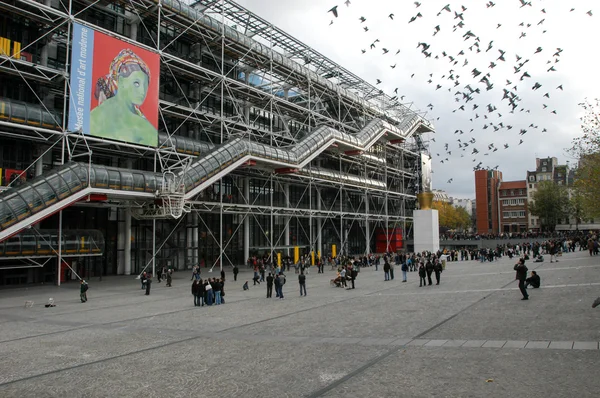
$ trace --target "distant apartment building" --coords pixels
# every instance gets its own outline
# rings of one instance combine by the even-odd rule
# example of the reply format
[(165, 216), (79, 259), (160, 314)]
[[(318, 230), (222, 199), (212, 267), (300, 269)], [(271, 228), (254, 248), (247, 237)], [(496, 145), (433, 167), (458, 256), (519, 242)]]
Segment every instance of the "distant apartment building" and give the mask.
[(472, 217), (473, 213), (473, 200), (469, 199), (462, 199), (452, 198), (452, 205), (457, 208), (460, 207), (464, 208), (470, 217)]
[(495, 170), (475, 170), (476, 216), (476, 229), (478, 234), (496, 233), (499, 231), (498, 190), (499, 186), (502, 181), (502, 172)]
[[(545, 181), (552, 181), (559, 185), (570, 186), (573, 184), (574, 172), (570, 168), (568, 164), (563, 165), (559, 165), (556, 157), (548, 157), (544, 158), (536, 158), (536, 167), (535, 171), (527, 171), (527, 203), (534, 203), (533, 199), (539, 183)], [(529, 230), (539, 230), (541, 227), (539, 217), (528, 214), (528, 226)]]
[(528, 208), (527, 183), (524, 179), (520, 181), (513, 181), (501, 182), (498, 189), (499, 193), (498, 197), (499, 199), (499, 232), (504, 233), (511, 233), (524, 232), (528, 231)]
[(434, 196), (433, 200), (435, 201), (447, 203), (451, 203), (452, 202), (452, 198), (448, 195), (446, 191), (433, 189), (432, 192)]

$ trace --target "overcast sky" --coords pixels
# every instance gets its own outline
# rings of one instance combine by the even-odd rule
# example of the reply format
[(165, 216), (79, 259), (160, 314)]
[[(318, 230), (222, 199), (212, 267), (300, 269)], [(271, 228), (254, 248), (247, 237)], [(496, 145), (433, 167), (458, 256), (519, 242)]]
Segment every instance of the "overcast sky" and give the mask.
[[(579, 134), (580, 101), (599, 96), (598, 49), (600, 6), (596, 15), (594, 8), (599, 0), (530, 0), (531, 6), (521, 7), (521, 0), (495, 0), (493, 7), (486, 7), (487, 0), (419, 0), (423, 4), (419, 8), (411, 0), (352, 0), (349, 7), (341, 0), (238, 0), (241, 4), (373, 84), (380, 78), (380, 87), (392, 96), (396, 87), (400, 96), (405, 96), (403, 102), (413, 102), (417, 108), (428, 111), (427, 117), (435, 123), (436, 133), (427, 135), (433, 158), (433, 188), (446, 190), (451, 196), (474, 198), (474, 166), (491, 167), (499, 166), (506, 180), (525, 179), (527, 170), (535, 169), (535, 157), (556, 156), (562, 164), (570, 159), (565, 151), (574, 136)], [(505, 88), (519, 96), (518, 107), (512, 115), (508, 101), (502, 99)], [(461, 93), (467, 84), (482, 91), (466, 104)], [(431, 57), (426, 58), (417, 47), (418, 42), (428, 43)], [(462, 36), (469, 31), (479, 37), (480, 53), (476, 53), (475, 38), (466, 39)], [(480, 80), (487, 72), (493, 88), (489, 92)], [(454, 12), (462, 13), (464, 26), (452, 29), (459, 21)], [(338, 19), (326, 11), (338, 4)], [(483, 73), (475, 79), (470, 72), (475, 68)], [(525, 60), (530, 60), (515, 73), (514, 67)], [(419, 11), (423, 15), (414, 22), (408, 23)], [(465, 148), (459, 148), (459, 139), (470, 144)], [(439, 11), (449, 3), (451, 12)], [(495, 106), (496, 110), (488, 113), (487, 104)], [(459, 63), (451, 64), (448, 56), (453, 56)], [(536, 83), (542, 84), (538, 90), (531, 90)], [(379, 38), (373, 51), (369, 45)], [(505, 51), (503, 63), (498, 49)], [(527, 71), (531, 78), (519, 78)], [(363, 24), (358, 20), (361, 15), (367, 19)], [(390, 52), (384, 56), (382, 48), (387, 48)], [(491, 62), (497, 63), (497, 67), (489, 68)], [(434, 36), (436, 25), (441, 30)], [(556, 57), (557, 48), (564, 50)], [(516, 54), (523, 58), (517, 63)], [(521, 128), (528, 131), (520, 136)], [(465, 104), (465, 111), (457, 109)], [(473, 155), (473, 147), (480, 152)], [(547, 71), (552, 65), (556, 71)], [(561, 84), (565, 90), (556, 89)], [(492, 40), (492, 48), (486, 52)]]

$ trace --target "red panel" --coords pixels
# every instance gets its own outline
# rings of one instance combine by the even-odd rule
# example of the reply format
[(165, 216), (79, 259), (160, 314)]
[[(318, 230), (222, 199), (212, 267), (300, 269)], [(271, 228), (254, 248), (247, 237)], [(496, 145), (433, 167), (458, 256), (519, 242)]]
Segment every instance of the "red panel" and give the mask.
[(352, 151), (347, 151), (346, 150), (345, 155), (352, 156), (359, 155), (363, 153), (363, 151), (359, 150), (354, 150)]
[(400, 144), (405, 142), (405, 140), (403, 139), (396, 139), (394, 140), (389, 140), (390, 144)]
[(280, 169), (275, 169), (275, 173), (280, 174), (288, 174), (297, 173), (299, 169), (295, 168), (278, 168)]

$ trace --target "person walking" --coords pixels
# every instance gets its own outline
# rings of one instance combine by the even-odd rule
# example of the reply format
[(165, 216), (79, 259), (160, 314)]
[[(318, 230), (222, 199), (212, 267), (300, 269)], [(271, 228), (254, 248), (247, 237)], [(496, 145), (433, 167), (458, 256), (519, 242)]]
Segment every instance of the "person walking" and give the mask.
[(304, 291), (304, 296), (306, 296), (306, 275), (305, 275), (301, 273), (298, 277), (299, 283), (300, 292), (300, 296), (302, 296)]
[(389, 279), (392, 280), (394, 279), (394, 262), (393, 264), (390, 260), (389, 267), (390, 265), (389, 275)]
[(152, 282), (152, 275), (150, 274), (148, 274), (146, 281), (146, 288), (145, 295), (150, 295), (151, 286)]
[(237, 281), (237, 276), (239, 272), (239, 269), (237, 265), (234, 265), (233, 269), (234, 281)]
[(269, 273), (266, 279), (267, 287), (267, 298), (272, 298), (272, 294), (273, 288), (274, 278), (272, 275), (272, 273)]
[(515, 278), (519, 281), (518, 285), (521, 292), (523, 296), (522, 300), (528, 300), (528, 295), (527, 291), (525, 287), (525, 282), (527, 277), (527, 273), (528, 269), (525, 265), (525, 261), (522, 257), (516, 265), (515, 263), (514, 269), (516, 272), (516, 276)]
[(420, 282), (420, 287), (425, 286), (427, 286), (426, 279), (425, 280), (426, 275), (426, 271), (425, 267), (423, 263), (420, 263), (418, 271)]
[(89, 288), (89, 287), (88, 283), (84, 280), (82, 278), (80, 285), (80, 298), (82, 303), (88, 302), (87, 301), (87, 291)]
[(434, 270), (433, 264), (429, 258), (426, 263), (425, 268), (427, 275), (428, 281), (428, 285), (433, 285), (431, 276)]
[(167, 272), (166, 281), (166, 286), (168, 287), (172, 287), (172, 270), (168, 270)]
[(436, 259), (434, 263), (433, 268), (435, 275), (436, 281), (436, 285), (439, 285), (440, 283), (440, 278), (442, 271), (442, 265), (440, 261)]
[(191, 292), (194, 298), (194, 306), (200, 306), (200, 286), (202, 282), (201, 278), (200, 280), (194, 280), (191, 287)]

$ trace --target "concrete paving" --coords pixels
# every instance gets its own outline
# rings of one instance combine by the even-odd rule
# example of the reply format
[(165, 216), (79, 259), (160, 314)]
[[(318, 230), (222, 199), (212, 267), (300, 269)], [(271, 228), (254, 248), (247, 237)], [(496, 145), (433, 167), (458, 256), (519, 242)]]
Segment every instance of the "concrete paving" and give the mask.
[[(439, 286), (419, 287), (417, 274), (409, 272), (408, 283), (401, 283), (399, 268), (393, 281), (384, 281), (382, 270), (362, 269), (354, 290), (329, 287), (332, 270), (319, 275), (312, 269), (307, 278), (308, 297), (299, 297), (297, 278), (292, 269), (284, 289), (285, 300), (267, 299), (265, 283), (243, 291), (240, 286), (252, 276), (243, 272), (236, 282), (226, 281), (226, 305), (194, 308), (190, 288), (190, 273), (176, 273), (171, 289), (154, 281), (151, 295), (146, 297), (134, 277), (105, 277), (102, 281), (90, 280), (89, 302), (79, 303), (78, 284), (0, 290), (0, 397), (175, 397), (200, 396), (223, 397), (434, 397), (495, 397), (518, 396), (532, 397), (597, 396), (600, 385), (596, 372), (600, 357), (600, 308), (592, 309), (591, 304), (600, 294), (600, 257), (590, 257), (584, 252), (564, 255), (559, 263), (527, 264), (542, 276), (542, 289), (530, 289), (530, 301), (522, 301), (514, 279), (513, 262), (507, 258), (493, 263), (465, 262), (449, 263)], [(51, 296), (58, 306), (43, 308)], [(25, 301), (33, 301), (32, 308), (26, 308)], [(219, 276), (205, 272), (202, 276)]]

